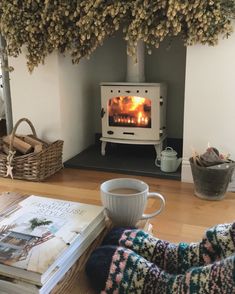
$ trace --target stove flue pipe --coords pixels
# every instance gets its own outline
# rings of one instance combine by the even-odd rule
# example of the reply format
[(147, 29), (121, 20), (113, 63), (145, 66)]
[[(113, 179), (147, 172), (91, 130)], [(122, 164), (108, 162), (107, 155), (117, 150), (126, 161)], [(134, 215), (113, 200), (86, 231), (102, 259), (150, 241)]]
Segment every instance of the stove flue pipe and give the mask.
[(127, 65), (126, 82), (131, 82), (138, 83), (145, 82), (145, 45), (143, 41), (139, 41), (138, 40), (136, 52), (137, 50), (136, 58), (137, 60), (131, 56), (127, 55)]

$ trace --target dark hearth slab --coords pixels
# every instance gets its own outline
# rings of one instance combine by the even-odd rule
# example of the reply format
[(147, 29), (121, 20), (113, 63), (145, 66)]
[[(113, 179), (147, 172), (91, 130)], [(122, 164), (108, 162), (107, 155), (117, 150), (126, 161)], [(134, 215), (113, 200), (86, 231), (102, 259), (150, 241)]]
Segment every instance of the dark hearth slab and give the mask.
[(102, 156), (100, 152), (100, 145), (96, 144), (91, 146), (72, 158), (65, 162), (64, 166), (70, 168), (79, 168), (112, 172), (122, 173), (131, 175), (152, 176), (150, 177), (164, 178), (176, 180), (181, 180), (181, 167), (176, 172), (172, 173), (164, 173), (154, 164), (155, 158), (154, 146), (138, 145), (112, 144), (107, 144), (106, 151), (106, 155)]

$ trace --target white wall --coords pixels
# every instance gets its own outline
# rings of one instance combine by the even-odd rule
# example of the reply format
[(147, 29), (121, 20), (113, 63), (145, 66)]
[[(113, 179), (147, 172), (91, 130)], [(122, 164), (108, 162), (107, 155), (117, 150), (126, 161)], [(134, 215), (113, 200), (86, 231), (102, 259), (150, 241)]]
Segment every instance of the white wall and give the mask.
[(209, 141), (211, 146), (217, 147), (221, 152), (230, 153), (232, 159), (235, 159), (235, 133), (234, 129), (235, 125), (235, 33), (229, 39), (221, 40), (218, 46), (213, 47), (201, 46), (187, 47), (186, 68), (185, 95), (184, 118), (184, 138), (183, 157), (184, 155), (182, 174), (182, 181), (192, 181), (191, 172), (188, 159), (192, 154), (192, 147), (199, 152), (204, 152)]
[[(10, 75), (11, 94), (12, 98), (13, 120), (14, 125), (19, 118), (25, 117), (31, 120), (36, 130), (39, 137), (53, 141), (61, 138), (60, 117), (60, 104), (58, 103), (59, 87), (59, 82), (58, 75), (54, 74), (58, 71), (57, 54), (53, 54), (46, 59), (45, 65), (40, 65), (33, 74), (29, 73), (26, 66), (26, 61), (23, 54), (18, 58), (10, 58), (9, 64), (14, 67), (14, 71)], [(22, 124), (18, 133), (30, 133), (30, 131), (26, 124)]]
[(60, 116), (61, 132), (64, 143), (64, 160), (68, 159), (85, 149), (87, 146), (91, 145), (94, 139), (93, 122), (92, 108), (93, 104), (92, 98), (89, 94), (89, 85), (90, 77), (88, 69), (87, 60), (82, 60), (79, 65), (71, 65), (71, 58), (58, 55), (59, 81), (59, 93), (58, 102), (60, 105)]

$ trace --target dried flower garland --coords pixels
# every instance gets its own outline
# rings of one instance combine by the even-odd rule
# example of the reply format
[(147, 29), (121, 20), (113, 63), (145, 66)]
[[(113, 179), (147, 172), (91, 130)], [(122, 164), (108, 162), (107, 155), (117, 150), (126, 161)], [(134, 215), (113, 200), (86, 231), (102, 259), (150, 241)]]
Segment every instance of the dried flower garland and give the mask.
[(128, 54), (134, 56), (138, 40), (145, 41), (149, 55), (153, 47), (157, 48), (166, 36), (170, 37), (180, 35), (184, 41), (185, 45), (191, 45), (197, 43), (213, 45), (217, 44), (220, 35), (227, 36), (232, 32), (231, 18), (235, 15), (235, 0), (134, 0), (130, 1), (100, 0), (15, 0), (1, 0), (0, 7), (0, 31), (7, 41), (7, 49), (9, 56), (17, 57), (21, 52), (23, 46), (27, 48), (27, 64), (30, 72), (40, 63), (44, 62), (45, 57), (55, 50), (63, 53), (67, 52), (71, 55), (73, 63), (78, 63), (82, 57), (89, 57), (98, 46), (102, 45), (105, 39), (121, 28), (123, 29), (125, 39), (128, 43)]

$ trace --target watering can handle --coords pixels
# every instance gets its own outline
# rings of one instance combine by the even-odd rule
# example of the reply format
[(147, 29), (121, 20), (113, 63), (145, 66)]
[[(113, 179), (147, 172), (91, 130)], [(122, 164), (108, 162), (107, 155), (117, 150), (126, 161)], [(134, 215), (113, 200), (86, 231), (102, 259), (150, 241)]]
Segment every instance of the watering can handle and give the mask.
[(156, 158), (155, 163), (156, 166), (159, 167), (161, 166), (160, 163), (161, 162), (160, 159)]

